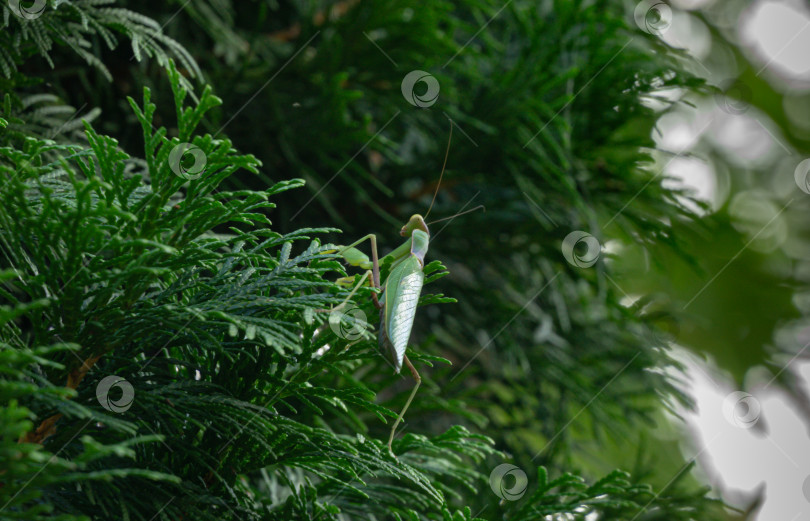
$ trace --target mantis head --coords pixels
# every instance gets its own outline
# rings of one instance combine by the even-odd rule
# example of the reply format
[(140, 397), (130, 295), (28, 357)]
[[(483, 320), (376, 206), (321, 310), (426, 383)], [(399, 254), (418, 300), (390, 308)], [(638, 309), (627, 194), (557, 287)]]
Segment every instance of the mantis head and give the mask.
[(401, 228), (400, 235), (404, 237), (410, 237), (413, 233), (414, 230), (420, 230), (424, 232), (429, 235), (429, 231), (426, 223), (423, 217), (418, 214), (413, 214), (406, 225)]

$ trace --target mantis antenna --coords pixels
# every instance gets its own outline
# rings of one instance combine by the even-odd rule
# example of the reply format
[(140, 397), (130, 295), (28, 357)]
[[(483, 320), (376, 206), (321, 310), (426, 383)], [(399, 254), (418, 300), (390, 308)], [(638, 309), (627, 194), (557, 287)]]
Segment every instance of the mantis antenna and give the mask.
[(453, 124), (451, 121), (450, 130), (448, 140), (443, 166), (440, 175), (438, 183), (435, 191), (429, 208), (427, 212), (424, 217), (427, 218), (428, 214), (429, 215), (438, 193), (446, 166), (449, 155), (450, 147), (452, 138)]
[(471, 209), (457, 213), (453, 215), (443, 218), (426, 223), (428, 225), (430, 225), (441, 222), (446, 220), (453, 219), (459, 216), (464, 215), (476, 211), (480, 209), (486, 210), (484, 205), (479, 205)]

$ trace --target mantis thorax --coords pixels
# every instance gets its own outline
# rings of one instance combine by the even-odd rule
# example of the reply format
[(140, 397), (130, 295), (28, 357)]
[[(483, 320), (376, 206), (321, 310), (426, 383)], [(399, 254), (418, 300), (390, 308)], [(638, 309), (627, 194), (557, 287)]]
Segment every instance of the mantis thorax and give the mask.
[(402, 227), (400, 233), (402, 237), (411, 237), (411, 243), (410, 252), (418, 258), (423, 267), (424, 265), (424, 259), (428, 250), (429, 238), (429, 231), (426, 223), (423, 217), (419, 214), (413, 214), (406, 225)]

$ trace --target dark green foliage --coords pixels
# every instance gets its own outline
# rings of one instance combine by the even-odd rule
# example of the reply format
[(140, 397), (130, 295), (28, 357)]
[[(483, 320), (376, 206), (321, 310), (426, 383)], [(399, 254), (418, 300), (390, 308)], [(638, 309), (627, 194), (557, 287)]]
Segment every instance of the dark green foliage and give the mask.
[[(56, 66), (52, 52), (57, 45), (66, 46), (87, 64), (100, 70), (107, 80), (113, 80), (112, 75), (97, 53), (96, 43), (103, 43), (109, 50), (119, 46), (121, 35), (131, 45), (132, 56), (138, 60), (153, 56), (160, 65), (167, 66), (170, 55), (174, 57), (196, 77), (201, 74), (197, 64), (182, 45), (166, 35), (156, 21), (137, 12), (121, 7), (113, 0), (60, 0), (56, 2), (38, 2), (44, 6), (40, 11), (32, 11), (41, 15), (23, 19), (12, 11), (12, 2), (6, 2), (2, 9), (3, 30), (0, 37), (0, 70), (7, 80), (15, 77), (20, 63), (35, 53), (46, 61), (52, 67)], [(33, 2), (15, 2), (24, 6)]]
[[(450, 4), (397, 1), (382, 8), (370, 2), (322, 5), (196, 0), (165, 4), (87, 1), (51, 2), (41, 17), (24, 22), (3, 8), (6, 28), (0, 41), (4, 129), (0, 137), (0, 251), (2, 312), (0, 402), (2, 422), (0, 517), (52, 520), (45, 507), (67, 519), (399, 519), (403, 520), (546, 519), (550, 515), (615, 519), (710, 519), (716, 505), (688, 479), (655, 493), (636, 475), (603, 472), (580, 456), (577, 439), (634, 435), (642, 420), (652, 421), (665, 400), (686, 400), (657, 368), (675, 365), (651, 330), (646, 307), (625, 307), (603, 261), (590, 271), (570, 267), (560, 254), (559, 243), (570, 230), (677, 247), (666, 219), (689, 221), (689, 214), (642, 168), (656, 114), (640, 100), (662, 86), (693, 86), (666, 49), (653, 56), (641, 36), (630, 31), (617, 6), (576, 2)], [(412, 382), (392, 373), (369, 329), (357, 343), (336, 336), (325, 313), (348, 293), (332, 281), (348, 275), (334, 253), (338, 225), (348, 232), (339, 242), (374, 231), (389, 248), (408, 214), (427, 211), (450, 117), (458, 126), (444, 183), (431, 217), (442, 217), (483, 202), (488, 211), (434, 226), (426, 282), (411, 355), (426, 380), (389, 455), (385, 442), (388, 426), (404, 402)], [(404, 103), (398, 86), (404, 73), (417, 68), (436, 73), (443, 103), (423, 111)], [(529, 474), (528, 490), (518, 502), (501, 502), (487, 481), (493, 468), (508, 458)], [(135, 389), (131, 408), (118, 414), (95, 395), (103, 378), (122, 377)], [(206, 166), (199, 177), (185, 178), (171, 152), (187, 143), (202, 151)], [(58, 413), (52, 435), (18, 443)], [(376, 326), (376, 314), (365, 289), (355, 301)], [(92, 64), (95, 70), (65, 71), (62, 59)], [(604, 235), (596, 230), (639, 193)], [(395, 68), (368, 40), (369, 36), (400, 66)], [(110, 58), (102, 46), (124, 54)], [(208, 82), (194, 90), (188, 80)]]
[[(317, 351), (338, 340), (315, 311), (337, 303), (336, 288), (325, 276), (343, 274), (340, 266), (312, 236), (329, 230), (303, 229), (284, 235), (275, 233), (261, 210), (274, 207), (268, 198), (302, 183), (284, 181), (262, 192), (215, 192), (219, 182), (240, 167), (252, 170), (258, 165), (254, 158), (235, 154), (229, 141), (193, 135), (195, 121), (218, 100), (205, 90), (196, 108), (179, 111), (180, 136), (200, 147), (208, 159), (204, 177), (188, 183), (172, 172), (168, 155), (179, 139), (166, 140), (164, 127), (153, 131), (150, 92), (145, 90), (143, 109), (132, 102), (145, 133), (145, 160), (137, 164), (110, 139), (87, 128), (88, 148), (49, 145), (30, 138), (24, 151), (2, 148), (5, 185), (2, 219), (4, 253), (16, 276), (6, 280), (6, 299), (42, 303), (19, 312), (34, 328), (7, 326), (7, 349), (61, 338), (83, 346), (78, 353), (51, 352), (40, 378), (50, 389), (86, 359), (102, 356), (94, 371), (84, 379), (75, 400), (42, 400), (30, 406), (37, 419), (63, 413), (56, 435), (47, 441), (73, 451), (71, 433), (92, 432), (93, 439), (133, 445), (137, 433), (159, 432), (160, 448), (139, 448), (143, 472), (124, 474), (109, 464), (94, 469), (102, 475), (127, 477), (121, 483), (85, 485), (95, 507), (109, 513), (123, 508), (128, 516), (148, 519), (164, 505), (166, 516), (192, 515), (197, 520), (222, 516), (223, 500), (204, 492), (213, 482), (232, 494), (249, 492), (237, 476), (270, 466), (282, 474), (299, 469), (312, 475), (286, 475), (290, 492), (317, 477), (319, 498), (342, 492), (344, 509), (351, 512), (352, 500), (371, 495), (384, 504), (407, 491), (412, 503), (426, 510), (441, 503), (450, 483), (471, 485), (477, 474), (465, 470), (456, 452), (478, 459), (492, 451), (487, 439), (457, 427), (434, 439), (409, 434), (397, 446), (406, 455), (393, 460), (382, 442), (359, 435), (337, 435), (324, 427), (300, 422), (302, 408), (322, 417), (325, 410), (367, 410), (381, 420), (394, 414), (372, 402), (375, 395), (361, 380), (345, 380), (345, 372), (377, 355), (370, 348), (359, 358), (355, 350), (332, 348), (321, 354)], [(134, 386), (137, 397), (129, 414), (119, 417), (100, 411), (93, 390), (106, 375), (122, 376)], [(84, 494), (55, 489), (48, 501), (81, 505)], [(121, 503), (122, 488), (150, 490), (149, 501)], [(383, 477), (413, 485), (376, 487), (368, 476)], [(173, 70), (174, 99), (180, 104), (185, 95)], [(258, 513), (237, 501), (231, 507), (255, 518)], [(153, 482), (169, 471), (175, 487)], [(33, 273), (35, 266), (49, 266), (48, 277)], [(339, 389), (320, 386), (317, 381), (340, 382)], [(229, 226), (230, 233), (211, 233), (211, 229)], [(60, 155), (58, 161), (43, 160), (48, 153)], [(294, 255), (293, 244), (309, 243)], [(444, 475), (451, 480), (446, 486), (436, 481)]]

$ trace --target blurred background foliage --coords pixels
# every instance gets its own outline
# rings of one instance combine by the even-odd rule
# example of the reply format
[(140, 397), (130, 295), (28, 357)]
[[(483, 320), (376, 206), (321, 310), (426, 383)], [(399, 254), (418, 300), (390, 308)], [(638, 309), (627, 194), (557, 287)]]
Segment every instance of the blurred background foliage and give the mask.
[[(787, 362), (807, 361), (807, 254), (810, 248), (807, 238), (806, 168), (798, 166), (810, 153), (806, 124), (809, 98), (807, 70), (790, 69), (797, 50), (790, 45), (802, 35), (786, 24), (793, 15), (800, 30), (807, 12), (797, 2), (731, 1), (727, 2), (677, 2), (663, 40), (687, 49), (692, 59), (686, 64), (696, 75), (704, 77), (713, 90), (680, 98), (695, 105), (697, 110), (677, 110), (661, 119), (659, 145), (678, 155), (660, 158), (660, 172), (670, 176), (669, 186), (689, 187), (708, 206), (701, 211), (701, 228), (677, 228), (676, 233), (698, 262), (699, 270), (656, 248), (622, 250), (618, 280), (627, 293), (665, 293), (678, 318), (676, 327), (671, 328), (678, 343), (706, 357), (739, 388), (746, 387), (746, 377), (751, 369), (764, 367), (787, 389), (810, 429), (808, 397)], [(773, 48), (773, 36), (781, 34), (788, 43)]]
[[(425, 382), (408, 414), (407, 432), (437, 434), (458, 423), (489, 436), (536, 485), (541, 464), (554, 476), (571, 471), (595, 479), (621, 467), (656, 492), (654, 507), (639, 513), (639, 519), (706, 519), (720, 515), (697, 488), (705, 476), (690, 472), (694, 449), (671, 417), (691, 404), (668, 345), (673, 341), (709, 359), (741, 388), (750, 367), (768, 366), (800, 405), (808, 402), (784, 364), (806, 345), (785, 333), (803, 328), (807, 229), (802, 216), (807, 204), (793, 182), (793, 167), (810, 152), (807, 131), (789, 115), (808, 101), (801, 93), (786, 95), (778, 77), (762, 74), (730, 23), (752, 2), (718, 2), (711, 6), (677, 6), (664, 35), (646, 33), (633, 23), (634, 2), (540, 1), (391, 2), (174, 0), (114, 3), (148, 17), (109, 26), (120, 42), (88, 32), (85, 44), (48, 47), (49, 60), (9, 58), (20, 74), (5, 73), (0, 89), (25, 96), (6, 105), (19, 119), (4, 136), (38, 135), (66, 142), (84, 140), (79, 118), (91, 119), (97, 132), (114, 136), (124, 151), (143, 150), (143, 133), (126, 99), (149, 87), (157, 107), (153, 124), (177, 135), (173, 97), (164, 67), (171, 56), (189, 85), (209, 84), (223, 100), (200, 122), (205, 132), (230, 138), (238, 150), (253, 154), (263, 165), (256, 175), (242, 170), (224, 181), (223, 190), (262, 189), (300, 176), (307, 186), (285, 192), (272, 216), (273, 229), (281, 233), (329, 225), (343, 230), (328, 239), (339, 244), (376, 232), (383, 252), (399, 244), (398, 229), (412, 213), (426, 213), (437, 184), (450, 127), (454, 128), (447, 169), (429, 218), (440, 219), (482, 204), (487, 209), (433, 225), (430, 257), (446, 264), (451, 274), (435, 283), (435, 290), (458, 299), (458, 305), (424, 307), (416, 319), (414, 351), (449, 358), (454, 365), (420, 366)], [(783, 143), (756, 161), (740, 161), (722, 140), (734, 119), (754, 116)], [(592, 268), (573, 267), (560, 252), (561, 241), (575, 229), (594, 234), (605, 250)], [(399, 91), (403, 76), (414, 69), (430, 72), (442, 88), (437, 102), (424, 110), (410, 105)], [(713, 198), (695, 199), (682, 179), (665, 168), (695, 156), (713, 169), (694, 171), (714, 180)], [(388, 365), (379, 359), (357, 373), (384, 376), (375, 384), (381, 400), (401, 405), (412, 382), (389, 375)], [(459, 502), (485, 519), (497, 519), (507, 507), (486, 489)], [(353, 425), (331, 411), (325, 417), (302, 409), (297, 421), (348, 431)], [(78, 25), (95, 3), (76, 1), (50, 5)], [(672, 145), (660, 131), (682, 123), (702, 137)], [(680, 43), (697, 40), (675, 30), (687, 26), (706, 37), (708, 51), (697, 54)], [(376, 438), (384, 436), (385, 426), (370, 412), (356, 413)], [(3, 42), (13, 49), (12, 31), (21, 27), (5, 9)], [(485, 475), (500, 461), (490, 458), (476, 469)], [(511, 519), (533, 519), (532, 515), (513, 510)]]
[[(807, 166), (802, 163), (810, 154), (808, 123), (810, 112), (810, 63), (806, 57), (808, 12), (806, 2), (761, 0), (703, 1), (674, 1), (661, 39), (689, 53), (685, 66), (713, 88), (702, 93), (669, 92), (673, 96), (693, 104), (695, 109), (677, 110), (660, 118), (657, 144), (677, 155), (659, 156), (658, 171), (671, 177), (665, 186), (688, 188), (707, 206), (699, 211), (701, 227), (676, 227), (675, 232), (696, 261), (698, 269), (653, 245), (647, 248), (621, 246), (615, 281), (630, 295), (663, 294), (676, 321), (667, 324), (673, 341), (697, 355), (697, 371), (710, 378), (716, 389), (737, 389), (751, 392), (761, 400), (781, 389), (780, 395), (810, 433), (810, 392), (800, 370), (809, 358), (808, 287)], [(797, 490), (795, 502), (769, 508), (767, 516), (791, 517), (797, 503), (806, 507), (798, 518), (806, 514), (807, 488), (803, 498), (786, 474), (784, 481), (769, 481), (747, 498), (736, 497), (734, 502), (755, 511), (766, 497), (777, 503), (780, 489)], [(784, 434), (794, 445), (777, 447), (785, 462), (798, 467), (799, 456), (806, 452), (803, 433)], [(768, 418), (780, 412), (763, 409), (754, 434), (775, 444)], [(715, 469), (712, 478), (720, 491), (729, 478)], [(766, 463), (749, 465), (745, 473), (765, 474)], [(711, 457), (703, 456), (712, 468)]]

